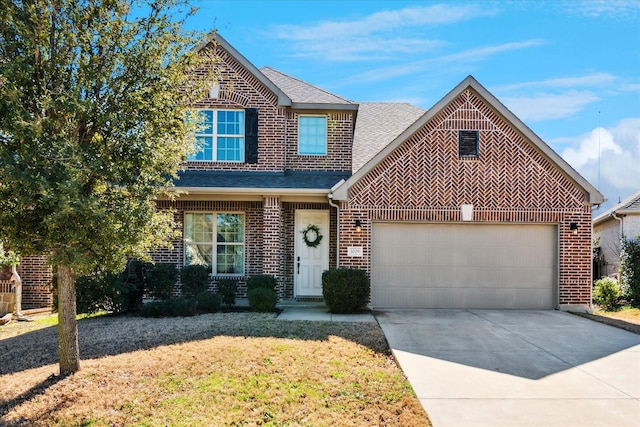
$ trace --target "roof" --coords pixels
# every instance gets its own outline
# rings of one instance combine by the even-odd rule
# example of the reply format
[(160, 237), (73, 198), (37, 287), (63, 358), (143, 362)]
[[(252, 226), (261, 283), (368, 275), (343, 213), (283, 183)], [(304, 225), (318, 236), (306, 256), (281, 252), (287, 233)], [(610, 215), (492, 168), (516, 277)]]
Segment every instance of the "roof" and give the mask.
[(381, 150), (390, 143), (421, 116), (425, 113), (424, 109), (405, 103), (360, 102), (353, 139), (352, 169), (354, 173), (363, 166)]
[(297, 171), (275, 172), (229, 171), (216, 171), (186, 170), (178, 172), (178, 179), (174, 181), (174, 188), (196, 192), (200, 190), (210, 192), (236, 192), (240, 189), (248, 193), (268, 193), (272, 190), (277, 190), (284, 193), (288, 192), (317, 193), (328, 194), (331, 188), (341, 181), (346, 179), (350, 176), (350, 172), (330, 171)]
[(337, 187), (333, 192), (332, 197), (337, 200), (347, 200), (349, 189), (389, 155), (393, 151), (419, 130), (465, 90), (471, 88), (500, 114), (531, 142), (539, 151), (543, 155), (570, 179), (585, 192), (587, 204), (600, 204), (604, 202), (604, 196), (543, 141), (472, 76), (468, 76), (415, 122), (372, 158), (362, 167), (357, 170), (346, 182)]
[(216, 31), (209, 33), (209, 35), (196, 47), (196, 51), (200, 51), (206, 47), (209, 43), (213, 43), (221, 47), (233, 57), (262, 83), (278, 97), (278, 105), (285, 106), (291, 106), (292, 100), (277, 86), (231, 45), (221, 36)]
[(270, 81), (284, 92), (292, 101), (292, 108), (317, 109), (324, 109), (357, 110), (359, 105), (346, 99), (326, 91), (303, 81), (280, 72), (270, 67), (263, 67), (260, 70)]
[(622, 201), (596, 217), (593, 221), (593, 225), (597, 225), (611, 218), (614, 214), (618, 215), (622, 215), (635, 214), (640, 215), (640, 190), (639, 190)]

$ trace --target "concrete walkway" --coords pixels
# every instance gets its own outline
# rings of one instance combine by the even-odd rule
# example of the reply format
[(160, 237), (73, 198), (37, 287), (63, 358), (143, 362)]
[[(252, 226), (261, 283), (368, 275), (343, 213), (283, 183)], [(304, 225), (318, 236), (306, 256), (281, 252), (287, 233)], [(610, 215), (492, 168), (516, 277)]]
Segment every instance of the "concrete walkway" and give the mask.
[(377, 322), (371, 313), (345, 314), (331, 314), (326, 306), (323, 302), (311, 302), (289, 301), (286, 300), (279, 303), (277, 307), (283, 310), (276, 319), (283, 320), (297, 320), (320, 321), (351, 322)]
[(409, 380), (435, 427), (462, 426), (623, 426), (640, 427), (640, 336), (566, 313), (557, 311), (439, 310), (386, 310), (375, 314), (396, 358)]

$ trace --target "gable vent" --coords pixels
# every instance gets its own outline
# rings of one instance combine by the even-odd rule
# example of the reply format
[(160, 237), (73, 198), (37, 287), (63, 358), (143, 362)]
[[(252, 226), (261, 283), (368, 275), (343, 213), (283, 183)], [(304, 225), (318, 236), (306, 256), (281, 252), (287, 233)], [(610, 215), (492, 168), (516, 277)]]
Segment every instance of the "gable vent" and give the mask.
[(479, 157), (479, 131), (471, 130), (460, 130), (458, 142), (459, 154), (460, 157)]

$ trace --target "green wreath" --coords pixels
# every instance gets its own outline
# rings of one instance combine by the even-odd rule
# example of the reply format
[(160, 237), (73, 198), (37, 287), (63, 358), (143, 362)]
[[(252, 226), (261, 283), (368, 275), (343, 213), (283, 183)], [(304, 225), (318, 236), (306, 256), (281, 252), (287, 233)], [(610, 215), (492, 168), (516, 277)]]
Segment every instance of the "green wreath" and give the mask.
[[(313, 248), (317, 247), (320, 243), (323, 237), (320, 233), (319, 227), (313, 224), (309, 224), (301, 233), (303, 234), (303, 239), (306, 245)], [(311, 233), (311, 236), (308, 235)]]

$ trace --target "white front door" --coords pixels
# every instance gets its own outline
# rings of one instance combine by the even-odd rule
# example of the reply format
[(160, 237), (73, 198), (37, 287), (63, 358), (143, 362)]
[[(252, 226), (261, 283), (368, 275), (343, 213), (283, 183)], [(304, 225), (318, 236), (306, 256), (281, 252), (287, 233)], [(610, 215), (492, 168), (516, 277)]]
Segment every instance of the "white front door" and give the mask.
[[(329, 242), (330, 226), (328, 210), (296, 210), (295, 217), (295, 240), (294, 275), (295, 297), (315, 297), (322, 296), (322, 285), (321, 280), (323, 271), (327, 270), (329, 266)], [(319, 235), (313, 230), (317, 227)], [(319, 242), (315, 239), (320, 238)], [(305, 235), (307, 240), (305, 243)]]

